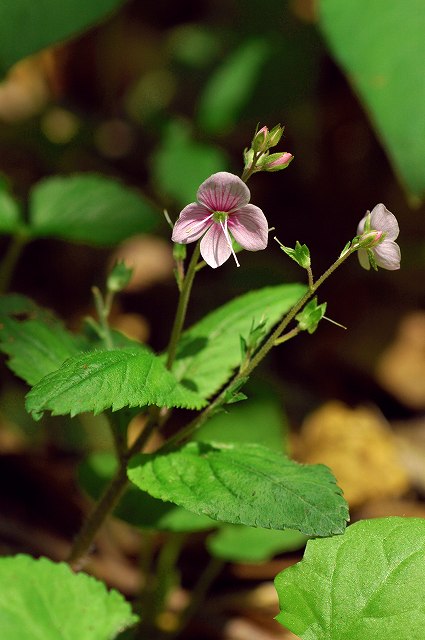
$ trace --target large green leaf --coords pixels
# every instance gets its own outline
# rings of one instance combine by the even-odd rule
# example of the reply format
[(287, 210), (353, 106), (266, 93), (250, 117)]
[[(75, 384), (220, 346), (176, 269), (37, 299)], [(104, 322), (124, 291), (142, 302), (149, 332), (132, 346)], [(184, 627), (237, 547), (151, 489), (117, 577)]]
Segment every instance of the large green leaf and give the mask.
[(220, 149), (205, 142), (198, 141), (193, 138), (189, 125), (182, 121), (175, 120), (169, 123), (165, 129), (161, 143), (153, 155), (152, 160), (153, 174), (156, 185), (159, 192), (173, 198), (182, 206), (194, 201), (199, 185), (213, 173), (224, 170), (228, 167), (228, 160), (225, 154)]
[(207, 538), (207, 548), (212, 555), (226, 561), (249, 563), (256, 563), (268, 561), (277, 554), (296, 550), (304, 546), (307, 540), (306, 536), (297, 531), (287, 530), (283, 531), (259, 528), (248, 527), (241, 525), (224, 525)]
[(55, 563), (45, 558), (36, 560), (26, 555), (0, 558), (0, 621), (1, 637), (5, 640), (111, 640), (121, 631), (137, 622), (138, 617), (132, 613), (130, 607), (121, 594), (114, 590), (108, 591), (103, 583), (83, 573), (74, 574), (65, 563)]
[(156, 222), (157, 215), (151, 204), (146, 201), (141, 194), (109, 178), (91, 174), (80, 174), (67, 177), (55, 177), (46, 179), (36, 185), (30, 194), (30, 217), (31, 229), (34, 236), (52, 236), (72, 241), (81, 242), (93, 245), (113, 245), (132, 235), (151, 230)]
[[(206, 516), (193, 513), (173, 503), (160, 500), (139, 489), (132, 484), (121, 499), (113, 515), (137, 527), (160, 531), (185, 532), (192, 532), (215, 528), (218, 524)], [(110, 453), (104, 452), (90, 455), (80, 466), (78, 475), (80, 484), (92, 499), (98, 500), (107, 484), (116, 470), (116, 457)]]
[(265, 318), (265, 330), (270, 330), (301, 297), (305, 292), (305, 286), (297, 284), (285, 284), (265, 288), (245, 294), (224, 305), (206, 316), (199, 322), (187, 330), (182, 336), (173, 368), (173, 372), (179, 380), (183, 380), (205, 398), (212, 396), (229, 378), (241, 360), (240, 336), (247, 338), (253, 323)]
[(57, 0), (4, 0), (0, 4), (0, 74), (4, 73), (12, 65), (19, 60), (48, 46), (78, 33), (97, 22), (120, 5), (122, 0)]
[(381, 640), (396, 639), (423, 640), (425, 625), (425, 519), (392, 517), (388, 518), (359, 521), (348, 528), (343, 536), (309, 541), (302, 561), (279, 574), (276, 578), (276, 588), (279, 595), (281, 612), (276, 619), (304, 640)]
[(205, 130), (211, 133), (221, 133), (236, 126), (241, 110), (250, 98), (256, 83), (259, 78), (262, 67), (265, 63), (270, 52), (266, 39), (253, 38), (243, 43), (239, 48), (226, 58), (223, 63), (209, 80), (201, 97), (199, 106), (198, 119), (200, 126)]
[(424, 158), (425, 154), (425, 83), (423, 77), (425, 54), (425, 10), (423, 0), (416, 0), (387, 2), (383, 0), (320, 0), (320, 26), (332, 52), (356, 90), (364, 104), (397, 172), (411, 193), (418, 197), (424, 196), (425, 188)]
[(58, 370), (42, 378), (27, 395), (26, 408), (37, 420), (48, 409), (54, 415), (74, 415), (89, 411), (97, 414), (108, 408), (115, 411), (126, 406), (139, 407), (152, 404), (169, 407), (200, 408), (205, 404), (198, 395), (179, 384), (171, 373), (167, 371), (161, 360), (148, 350), (141, 346), (137, 348), (125, 348), (121, 350), (108, 350), (91, 352), (68, 359)]
[(259, 445), (218, 445), (192, 442), (175, 451), (163, 454), (140, 454), (130, 461), (128, 472), (130, 480), (143, 490), (160, 499), (171, 501), (193, 512), (207, 515), (213, 519), (238, 524), (275, 529), (296, 529), (308, 535), (324, 536), (343, 532), (348, 515), (347, 506), (330, 470), (322, 465), (301, 465), (280, 454)]
[(30, 385), (34, 385), (46, 375), (58, 369), (65, 360), (80, 353), (82, 349), (79, 339), (70, 334), (57, 319), (46, 314), (44, 319), (36, 319), (18, 320), (12, 317), (0, 315), (1, 320), (0, 327), (0, 350), (9, 356), (8, 365), (11, 370)]

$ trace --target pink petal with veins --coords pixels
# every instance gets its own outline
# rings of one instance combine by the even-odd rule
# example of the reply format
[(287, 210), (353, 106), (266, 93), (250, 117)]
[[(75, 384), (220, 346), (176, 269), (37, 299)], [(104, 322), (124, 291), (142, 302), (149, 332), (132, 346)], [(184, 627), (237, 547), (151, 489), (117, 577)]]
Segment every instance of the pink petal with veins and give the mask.
[(250, 191), (244, 182), (236, 175), (226, 172), (219, 172), (211, 176), (200, 185), (197, 194), (197, 200), (211, 211), (218, 211), (229, 212), (244, 206), (249, 203), (250, 195)]
[(201, 254), (206, 263), (213, 268), (216, 268), (225, 262), (231, 256), (231, 249), (220, 225), (214, 222), (201, 241), (200, 248)]
[(265, 216), (261, 209), (254, 205), (248, 204), (229, 216), (228, 221), (228, 227), (236, 241), (244, 248), (251, 251), (255, 251), (265, 249), (268, 243), (268, 224)]
[(173, 228), (172, 241), (183, 244), (189, 243), (195, 241), (201, 237), (212, 224), (212, 214), (205, 206), (193, 203), (186, 206), (181, 213)]

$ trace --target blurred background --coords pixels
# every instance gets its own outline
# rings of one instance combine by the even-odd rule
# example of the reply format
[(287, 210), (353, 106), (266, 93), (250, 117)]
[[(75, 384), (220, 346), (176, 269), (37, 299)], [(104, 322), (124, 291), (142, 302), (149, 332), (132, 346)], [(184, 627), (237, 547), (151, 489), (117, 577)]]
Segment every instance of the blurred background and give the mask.
[[(315, 276), (320, 275), (355, 235), (359, 220), (380, 201), (397, 216), (400, 225), (401, 269), (395, 272), (362, 270), (355, 255), (320, 289), (319, 302), (328, 301), (327, 316), (348, 327), (344, 330), (323, 320), (314, 336), (303, 335), (274, 352), (251, 383), (253, 399), (271, 395), (279, 411), (287, 449), (302, 460), (332, 464), (358, 516), (424, 513), (425, 394), (424, 227), (420, 183), (425, 187), (425, 163), (415, 165), (416, 184), (400, 170), (393, 144), (405, 149), (403, 139), (389, 139), (379, 114), (346, 64), (332, 36), (332, 17), (313, 0), (272, 1), (193, 0), (144, 2), (129, 0), (115, 13), (82, 35), (33, 55), (12, 66), (0, 85), (0, 170), (3, 181), (24, 206), (30, 190), (37, 181), (50, 175), (89, 171), (112, 176), (144, 193), (158, 214), (155, 234), (138, 236), (117, 247), (96, 247), (53, 239), (37, 239), (26, 247), (13, 274), (11, 288), (56, 311), (71, 328), (79, 329), (82, 317), (92, 312), (91, 285), (102, 286), (113, 259), (118, 255), (135, 264), (135, 278), (114, 309), (114, 325), (161, 350), (166, 346), (177, 296), (170, 245), (170, 229), (161, 211), (165, 208), (174, 221), (183, 207), (194, 200), (198, 185), (214, 171), (243, 172), (242, 152), (250, 143), (256, 126), (286, 125), (279, 148), (296, 156), (288, 169), (279, 173), (254, 175), (249, 182), (251, 201), (262, 208), (281, 243), (292, 247), (297, 240), (310, 246)], [(239, 270), (231, 260), (218, 270), (205, 269), (199, 274), (189, 308), (188, 323), (197, 321), (208, 311), (242, 293), (271, 284), (305, 280), (303, 271), (271, 241), (266, 252), (241, 254)], [(1, 448), (6, 453), (61, 450), (73, 455), (82, 448), (80, 428), (73, 423), (64, 436), (64, 421), (52, 420), (44, 433), (24, 413), (21, 403), (26, 388), (3, 367)], [(78, 516), (79, 498), (75, 496), (75, 516), (69, 504), (53, 527), (56, 535), (69, 535)], [(424, 121), (423, 69), (419, 59), (412, 76), (417, 78), (418, 120)], [(95, 449), (109, 446), (100, 422), (83, 443)], [(367, 25), (352, 24), (353, 41), (367, 35)], [(392, 30), (391, 39), (408, 40), (410, 35)], [(7, 251), (9, 239), (1, 237), (0, 250)], [(59, 505), (62, 494), (45, 499)], [(42, 477), (15, 459), (28, 474)], [(62, 472), (67, 487), (73, 473)], [(15, 548), (6, 535), (5, 549)], [(59, 473), (54, 464), (47, 478)]]

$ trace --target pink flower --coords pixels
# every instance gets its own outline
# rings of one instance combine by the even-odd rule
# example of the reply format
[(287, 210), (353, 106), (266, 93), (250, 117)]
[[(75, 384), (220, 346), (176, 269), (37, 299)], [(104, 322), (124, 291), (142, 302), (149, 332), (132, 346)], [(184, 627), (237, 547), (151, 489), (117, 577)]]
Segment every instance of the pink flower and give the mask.
[(396, 217), (386, 209), (385, 205), (381, 203), (374, 207), (373, 212), (368, 212), (358, 225), (359, 244), (365, 248), (358, 249), (358, 255), (361, 266), (369, 270), (371, 264), (376, 270), (377, 266), (389, 270), (396, 270), (400, 268), (401, 255), (399, 246), (395, 241), (399, 234), (399, 226)]
[(202, 236), (200, 248), (201, 254), (206, 263), (213, 268), (220, 266), (232, 255), (239, 266), (232, 244), (230, 232), (236, 241), (245, 249), (252, 251), (265, 249), (268, 242), (268, 223), (261, 209), (249, 203), (250, 191), (244, 182), (236, 175), (226, 172), (219, 172), (211, 176), (200, 185), (197, 194), (197, 201), (186, 206), (181, 212), (179, 217), (174, 226), (172, 238), (173, 242), (184, 244), (196, 241)]

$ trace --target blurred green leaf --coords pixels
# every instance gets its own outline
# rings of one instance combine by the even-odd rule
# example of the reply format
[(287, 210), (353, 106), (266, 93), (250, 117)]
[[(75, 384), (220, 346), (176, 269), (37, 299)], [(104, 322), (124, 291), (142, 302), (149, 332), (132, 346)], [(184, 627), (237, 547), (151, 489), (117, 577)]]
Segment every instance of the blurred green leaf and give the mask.
[[(204, 442), (257, 443), (276, 451), (282, 451), (284, 447), (284, 436), (283, 427), (286, 421), (278, 401), (270, 397), (254, 398), (250, 396), (248, 402), (230, 406), (227, 410), (215, 415), (194, 434), (193, 440)], [(261, 430), (257, 427), (261, 424)]]
[[(218, 524), (207, 516), (191, 512), (173, 503), (160, 500), (139, 489), (132, 483), (121, 499), (114, 513), (118, 517), (134, 526), (147, 529), (176, 532), (192, 532), (215, 528)], [(79, 466), (78, 478), (82, 487), (93, 500), (99, 499), (106, 485), (116, 470), (116, 459), (113, 454), (104, 452), (91, 455)]]
[(245, 104), (249, 101), (260, 74), (261, 70), (269, 55), (269, 48), (265, 39), (256, 38), (245, 41), (239, 48), (226, 58), (222, 65), (218, 68), (208, 81), (200, 100), (197, 119), (200, 127), (211, 134), (222, 133), (234, 127)]
[(173, 121), (168, 124), (164, 132), (161, 144), (153, 155), (152, 162), (153, 175), (158, 191), (174, 199), (182, 206), (194, 201), (199, 185), (212, 174), (228, 168), (228, 161), (223, 151), (216, 147), (193, 139), (189, 125), (181, 121)]
[(411, 194), (417, 198), (423, 197), (425, 190), (425, 92), (424, 71), (425, 49), (425, 10), (423, 0), (411, 0), (407, 2), (395, 2), (360, 0), (321, 0), (319, 4), (320, 10), (320, 26), (333, 54), (362, 100), (397, 172)]
[(288, 530), (279, 531), (268, 529), (248, 527), (241, 525), (224, 525), (207, 538), (207, 547), (210, 554), (223, 560), (231, 562), (256, 563), (268, 561), (277, 554), (296, 550), (304, 546), (307, 540), (306, 536), (298, 531)]
[(54, 177), (45, 179), (34, 187), (30, 196), (30, 222), (33, 235), (42, 237), (51, 236), (67, 240), (95, 245), (113, 245), (132, 235), (150, 231), (160, 217), (142, 195), (112, 179), (92, 174), (80, 174), (67, 177)]
[(131, 459), (128, 468), (129, 479), (141, 489), (160, 499), (171, 501), (195, 513), (207, 515), (215, 520), (237, 524), (274, 529), (296, 529), (307, 535), (324, 536), (343, 532), (348, 516), (348, 508), (330, 470), (323, 465), (301, 465), (265, 447), (251, 444), (226, 445), (191, 442), (177, 450), (160, 454), (140, 454)]
[(121, 594), (114, 590), (108, 591), (104, 583), (83, 573), (75, 574), (66, 563), (56, 563), (44, 558), (35, 559), (25, 555), (0, 558), (0, 624), (2, 639), (7, 640), (33, 640), (37, 638), (45, 640), (109, 640), (126, 628), (133, 625), (138, 621), (138, 617), (132, 613), (130, 606)]
[(49, 410), (54, 415), (74, 415), (89, 411), (97, 414), (108, 408), (115, 411), (124, 407), (139, 407), (151, 404), (168, 407), (201, 408), (205, 404), (197, 394), (181, 385), (165, 367), (158, 357), (140, 345), (139, 347), (125, 348), (121, 350), (100, 350), (70, 358), (57, 370), (41, 379), (27, 395), (26, 407), (36, 420), (42, 416), (43, 412)]
[(0, 188), (0, 234), (13, 234), (17, 232), (23, 223), (20, 209), (16, 201), (4, 190)]
[(34, 385), (46, 375), (58, 369), (67, 358), (78, 355), (84, 347), (79, 340), (67, 331), (59, 320), (46, 314), (43, 319), (33, 319), (19, 320), (9, 317), (1, 317), (0, 332), (0, 350), (9, 356), (7, 364), (10, 369), (30, 385)]
[(58, 0), (4, 0), (0, 4), (0, 74), (4, 74), (15, 62), (46, 47), (65, 39), (78, 34), (99, 21), (122, 4), (122, 0)]
[(275, 583), (279, 598), (281, 611), (277, 618), (280, 623), (305, 640), (381, 640), (396, 639), (422, 640), (424, 636), (425, 566), (425, 519), (393, 517), (360, 521), (348, 527), (344, 535), (325, 539), (309, 540), (303, 560), (280, 573), (276, 578)]

